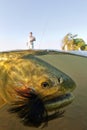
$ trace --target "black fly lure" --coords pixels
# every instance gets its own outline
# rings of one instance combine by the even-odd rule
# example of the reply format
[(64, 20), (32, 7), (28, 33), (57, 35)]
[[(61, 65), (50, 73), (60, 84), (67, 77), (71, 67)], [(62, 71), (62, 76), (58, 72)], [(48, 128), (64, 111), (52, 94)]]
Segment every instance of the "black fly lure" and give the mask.
[(58, 117), (62, 117), (61, 116), (64, 112), (65, 111), (59, 112), (55, 112), (54, 114), (50, 115), (48, 115), (48, 113), (44, 105), (44, 102), (42, 98), (32, 90), (27, 88), (26, 90), (18, 90), (16, 91), (19, 96), (20, 97), (21, 97), (19, 101), (14, 101), (16, 102), (12, 103), (10, 109), (8, 111), (11, 113), (17, 113), (18, 117), (20, 118), (22, 123), (27, 126), (32, 126), (37, 127), (41, 126), (41, 125), (43, 122), (45, 127), (50, 119), (51, 120)]

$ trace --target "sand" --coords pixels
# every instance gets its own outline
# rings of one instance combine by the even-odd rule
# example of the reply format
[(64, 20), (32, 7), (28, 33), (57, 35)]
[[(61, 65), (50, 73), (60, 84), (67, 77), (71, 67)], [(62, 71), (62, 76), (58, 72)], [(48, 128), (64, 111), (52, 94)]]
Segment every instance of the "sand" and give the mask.
[[(51, 64), (57, 68), (61, 70), (65, 73), (67, 74), (76, 82), (77, 86), (75, 90), (74, 91), (75, 99), (72, 104), (71, 104), (65, 108), (66, 111), (63, 118), (61, 118), (55, 119), (49, 122), (47, 127), (43, 128), (43, 130), (87, 130), (87, 59), (86, 57), (82, 57), (73, 55), (64, 54), (60, 53), (59, 55), (48, 55), (36, 56)], [(26, 127), (21, 124), (18, 118), (14, 115), (12, 115), (7, 112), (8, 106), (8, 104), (7, 104), (3, 106), (2, 106), (0, 110), (0, 130), (37, 130), (41, 129), (39, 128)], [(3, 101), (0, 100), (0, 105), (2, 103), (3, 105)]]

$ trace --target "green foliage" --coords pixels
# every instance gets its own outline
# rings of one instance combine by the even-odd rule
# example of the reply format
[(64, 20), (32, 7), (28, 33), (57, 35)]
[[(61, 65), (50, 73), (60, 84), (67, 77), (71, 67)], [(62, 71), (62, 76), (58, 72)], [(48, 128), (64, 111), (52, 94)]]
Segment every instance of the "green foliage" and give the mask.
[(84, 46), (85, 45), (85, 41), (84, 40), (80, 38), (73, 39), (74, 41), (74, 45), (78, 46), (79, 47)]
[(84, 51), (85, 49), (87, 52), (87, 45), (84, 45), (79, 48)]
[(67, 50), (79, 50), (79, 49), (83, 50), (87, 50), (87, 46), (85, 42), (82, 38), (77, 38), (76, 39), (77, 35), (73, 35), (70, 33), (69, 33), (64, 37), (63, 41), (63, 44), (62, 49), (65, 50), (65, 46), (67, 46)]

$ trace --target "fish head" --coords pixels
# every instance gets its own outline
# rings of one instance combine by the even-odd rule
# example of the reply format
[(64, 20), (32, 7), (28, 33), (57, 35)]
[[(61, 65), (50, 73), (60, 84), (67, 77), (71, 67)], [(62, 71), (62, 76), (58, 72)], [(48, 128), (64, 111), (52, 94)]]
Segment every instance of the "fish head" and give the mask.
[[(50, 107), (49, 105), (51, 111), (51, 107), (54, 98), (54, 107), (52, 107), (54, 109), (58, 107), (58, 108), (61, 107), (62, 104), (63, 106), (62, 101), (63, 101), (67, 99), (66, 104), (67, 106), (67, 103), (71, 103), (73, 101), (74, 97), (71, 93), (73, 93), (71, 92), (75, 89), (75, 85), (76, 86), (74, 81), (69, 77), (63, 73), (63, 75), (58, 76), (54, 74), (47, 69), (44, 69), (44, 68), (40, 70), (40, 69), (39, 67), (40, 72), (38, 74), (38, 68), (36, 73), (35, 71), (36, 74), (32, 76), (32, 79), (30, 84), (28, 85), (27, 86), (33, 90), (39, 95), (41, 96), (47, 105), (47, 101), (49, 101)], [(58, 74), (59, 71), (57, 69), (56, 73)], [(55, 102), (56, 104), (58, 106), (55, 106)], [(57, 103), (57, 99), (58, 97), (58, 101)], [(59, 103), (59, 107), (58, 105)]]
[[(71, 103), (73, 101), (74, 97), (74, 95), (72, 93), (76, 86), (76, 85), (72, 78), (60, 70), (59, 70), (47, 63), (42, 61), (43, 60), (39, 60), (36, 58), (34, 62), (35, 62), (37, 63), (34, 63), (36, 69), (32, 72), (32, 80), (31, 87), (28, 88), (30, 88), (36, 92), (43, 100), (46, 108), (49, 111), (54, 111), (55, 109), (59, 109), (64, 107)], [(37, 62), (36, 61), (37, 59)]]
[(25, 57), (22, 59), (16, 62), (15, 69), (14, 68), (15, 72), (10, 69), (11, 74), (9, 75), (13, 77), (14, 83), (16, 80), (16, 94), (18, 95), (17, 100), (14, 104), (13, 102), (11, 109), (10, 107), (10, 112), (14, 113), (18, 113), (18, 116), (21, 118), (24, 125), (32, 125), (37, 127), (41, 125), (44, 122), (48, 122), (50, 116), (52, 120), (55, 116), (57, 114), (53, 114), (49, 116), (49, 113), (53, 111), (59, 110), (69, 104), (73, 101), (74, 97), (71, 93), (75, 89), (76, 85), (74, 81), (67, 75), (63, 72), (51, 65), (43, 61), (36, 57), (32, 56), (31, 57), (29, 56), (30, 57)]

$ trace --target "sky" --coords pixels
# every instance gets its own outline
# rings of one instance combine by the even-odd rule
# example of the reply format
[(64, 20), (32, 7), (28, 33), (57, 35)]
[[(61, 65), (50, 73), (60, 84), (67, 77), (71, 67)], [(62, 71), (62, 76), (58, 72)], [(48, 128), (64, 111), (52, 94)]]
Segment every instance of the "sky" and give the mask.
[(26, 43), (28, 39), (29, 32), (33, 32), (33, 34), (36, 38), (36, 40), (34, 43), (35, 49), (61, 49), (62, 40), (67, 33), (78, 34), (78, 37), (80, 37), (87, 41), (87, 0), (0, 0), (0, 51), (4, 51), (20, 49), (28, 49)]

